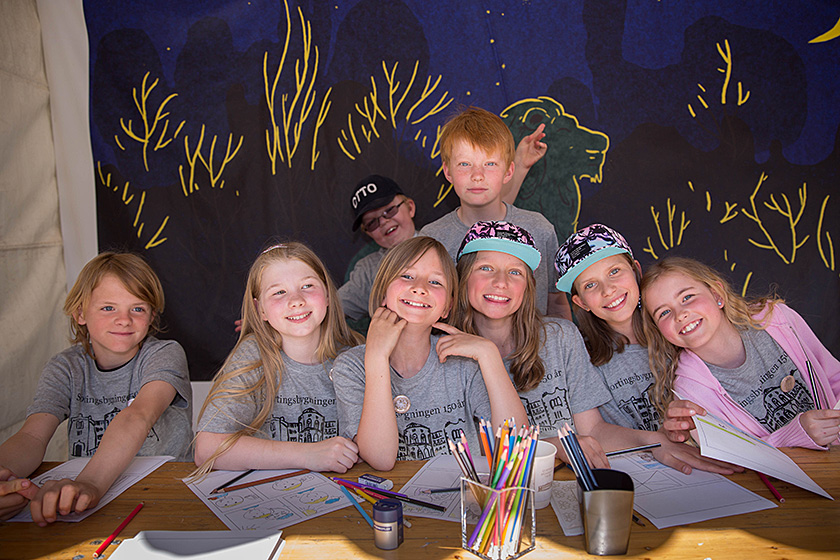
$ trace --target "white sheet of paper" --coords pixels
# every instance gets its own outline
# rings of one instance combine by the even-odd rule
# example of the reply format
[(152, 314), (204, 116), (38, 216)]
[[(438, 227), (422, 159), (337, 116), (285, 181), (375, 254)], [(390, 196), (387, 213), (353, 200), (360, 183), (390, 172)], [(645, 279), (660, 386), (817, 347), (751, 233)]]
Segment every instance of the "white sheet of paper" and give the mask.
[(114, 552), (108, 556), (112, 560), (168, 560), (205, 559), (212, 560), (239, 559), (271, 560), (278, 557), (284, 545), (284, 540), (272, 554), (278, 539), (282, 541), (281, 532), (275, 531), (142, 531), (133, 538), (124, 540)]
[(577, 483), (575, 480), (569, 481), (559, 481), (555, 480), (552, 484), (552, 491), (550, 503), (560, 524), (565, 536), (573, 536), (584, 534), (584, 529), (580, 512), (580, 504), (577, 493)]
[[(460, 522), (460, 491), (434, 494), (425, 494), (423, 490), (438, 488), (448, 488), (460, 486), (461, 472), (454, 457), (449, 455), (431, 457), (421, 468), (399, 491), (411, 497), (444, 506), (446, 511), (442, 512), (405, 502), (403, 506), (404, 515), (410, 515), (420, 517), (456, 522)], [(478, 474), (486, 474), (489, 470), (485, 457), (477, 457), (478, 461), (475, 465)], [(476, 511), (474, 523), (482, 512)]]
[(649, 452), (612, 458), (611, 465), (613, 469), (623, 471), (632, 477), (635, 486), (634, 509), (645, 517), (659, 529), (777, 507), (774, 503), (744, 488), (720, 475), (695, 469), (688, 475), (659, 463)]
[[(116, 480), (103, 496), (96, 507), (87, 510), (79, 514), (59, 515), (57, 521), (72, 522), (77, 522), (81, 521), (99, 510), (126, 490), (165, 463), (175, 458), (171, 456), (145, 456), (143, 457), (135, 457), (122, 474), (118, 476)], [(70, 460), (31, 480), (39, 486), (50, 480), (58, 480), (66, 478), (75, 479), (87, 464), (90, 458), (86, 457)], [(32, 522), (31, 510), (27, 507), (8, 521), (15, 522)]]
[[(352, 505), (336, 484), (319, 473), (312, 472), (273, 482), (218, 494), (210, 495), (211, 491), (233, 478), (242, 471), (215, 471), (198, 481), (183, 481), (221, 521), (232, 530), (277, 530)], [(281, 470), (258, 470), (235, 483), (240, 484), (283, 474), (297, 469)]]
[(698, 443), (704, 456), (742, 466), (779, 479), (827, 498), (834, 498), (808, 476), (792, 459), (776, 448), (711, 414), (694, 417)]

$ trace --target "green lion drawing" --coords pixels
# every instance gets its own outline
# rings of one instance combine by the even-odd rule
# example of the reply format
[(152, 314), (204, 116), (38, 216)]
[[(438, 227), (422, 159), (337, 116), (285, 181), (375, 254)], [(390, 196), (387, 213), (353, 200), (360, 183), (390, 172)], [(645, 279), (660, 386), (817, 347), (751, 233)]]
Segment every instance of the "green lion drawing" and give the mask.
[(545, 124), (545, 142), (548, 148), (544, 157), (530, 169), (516, 200), (516, 206), (541, 213), (554, 225), (560, 243), (577, 229), (581, 203), (580, 181), (585, 178), (593, 182), (600, 182), (610, 139), (603, 133), (580, 126), (575, 116), (567, 114), (560, 103), (549, 97), (540, 97), (535, 99), (523, 99), (512, 104), (501, 113), (501, 117), (512, 131), (516, 146), (524, 136), (534, 132), (540, 124)]

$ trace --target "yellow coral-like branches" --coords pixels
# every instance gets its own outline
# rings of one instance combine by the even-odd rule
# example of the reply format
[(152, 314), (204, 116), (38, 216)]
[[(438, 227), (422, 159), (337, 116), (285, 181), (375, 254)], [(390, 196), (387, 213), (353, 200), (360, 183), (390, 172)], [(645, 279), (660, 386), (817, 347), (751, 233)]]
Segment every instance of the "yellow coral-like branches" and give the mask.
[[(173, 93), (166, 97), (158, 107), (153, 117), (151, 117), (151, 109), (149, 105), (149, 98), (159, 81), (157, 78), (149, 86), (148, 81), (151, 72), (147, 72), (143, 78), (139, 94), (137, 88), (132, 88), (132, 96), (143, 127), (143, 131), (134, 131), (133, 122), (130, 118), (127, 122), (121, 117), (120, 125), (125, 134), (130, 138), (141, 144), (145, 169), (149, 172), (148, 149), (158, 125), (162, 123), (163, 128), (158, 139), (153, 148), (155, 150), (165, 147), (178, 135), (184, 124), (184, 120), (180, 123), (172, 137), (168, 139), (165, 137), (168, 129), (168, 112), (164, 112), (166, 106), (177, 94)], [(124, 149), (118, 139), (117, 144), (120, 148)]]
[(233, 141), (233, 133), (229, 134), (226, 150), (221, 162), (217, 164), (214, 160), (216, 144), (218, 138), (215, 134), (211, 141), (209, 154), (206, 159), (201, 151), (205, 133), (205, 126), (203, 125), (195, 148), (191, 150), (189, 144), (189, 136), (185, 136), (184, 145), (186, 157), (189, 168), (189, 177), (184, 177), (184, 166), (179, 166), (179, 173), (183, 194), (187, 196), (200, 189), (195, 180), (195, 172), (199, 161), (207, 171), (211, 187), (215, 188), (218, 184), (219, 188), (224, 188), (224, 181), (220, 179), (226, 166), (235, 157), (242, 145), (244, 136), (240, 138), (236, 146), (232, 151)]
[[(433, 80), (432, 76), (428, 76), (418, 98), (407, 110), (402, 109), (417, 80), (419, 61), (415, 62), (407, 83), (404, 87), (396, 75), (400, 63), (396, 62), (389, 68), (383, 60), (382, 69), (387, 88), (380, 88), (375, 78), (371, 76), (371, 90), (361, 103), (355, 104), (355, 114), (361, 117), (362, 122), (357, 124), (353, 121), (354, 113), (349, 114), (346, 129), (342, 129), (337, 140), (340, 148), (348, 158), (353, 159), (362, 151), (361, 137), (369, 144), (374, 137), (380, 138), (380, 118), (389, 123), (394, 130), (400, 122), (409, 126), (416, 126), (430, 117), (443, 111), (452, 101), (447, 91), (442, 92), (432, 106), (426, 110), (422, 107), (432, 99), (440, 84), (442, 75)], [(418, 131), (414, 136), (415, 140), (423, 137), (422, 146), (426, 146), (426, 137), (422, 135), (422, 131)], [(381, 99), (379, 93), (380, 89), (386, 92), (387, 99)], [(436, 157), (433, 146), (431, 158)], [(443, 198), (439, 196), (438, 203)]]
[(791, 252), (789, 257), (783, 254), (778, 245), (760, 217), (755, 202), (757, 195), (763, 183), (767, 178), (766, 174), (762, 173), (756, 186), (749, 199), (752, 212), (743, 209), (743, 214), (756, 223), (767, 242), (759, 242), (751, 238), (747, 240), (755, 246), (760, 248), (774, 251), (782, 260), (786, 264), (794, 263), (797, 250), (807, 242), (809, 235), (805, 236), (801, 241), (797, 241), (797, 235), (796, 228), (801, 218), (805, 208), (807, 199), (807, 187), (804, 183), (798, 191), (798, 195), (800, 207), (795, 216), (790, 203), (786, 194), (782, 194), (783, 205), (780, 205), (771, 193), (770, 202), (764, 202), (764, 206), (782, 216), (787, 220), (791, 238)]
[[(278, 85), (289, 49), (292, 23), (287, 0), (285, 6), (287, 30), (282, 55), (273, 79), (269, 81), (268, 68), (268, 52), (264, 53), (263, 72), (266, 99), (271, 121), (271, 128), (266, 131), (266, 146), (272, 168), (272, 174), (276, 174), (277, 157), (291, 169), (293, 158), (300, 144), (302, 132), (316, 98), (315, 84), (319, 65), (319, 50), (314, 46), (314, 60), (313, 52), (311, 24), (305, 19), (302, 10), (298, 7), (298, 13), (302, 35), (302, 59), (298, 59), (295, 64), (295, 88), (292, 94), (285, 93), (281, 95), (279, 107), (276, 98)], [(324, 121), (330, 106), (325, 97), (322, 101), (316, 125), (315, 139), (317, 138), (317, 130)], [(313, 140), (313, 153), (310, 161), (313, 166), (317, 158), (315, 140)], [(278, 110), (280, 118), (278, 123)]]
[(830, 233), (825, 230), (825, 235), (828, 247), (824, 249), (822, 241), (823, 225), (826, 207), (830, 196), (826, 196), (821, 206), (819, 218), (817, 226), (817, 243), (819, 253), (826, 267), (833, 271), (835, 270), (835, 258), (833, 244)]

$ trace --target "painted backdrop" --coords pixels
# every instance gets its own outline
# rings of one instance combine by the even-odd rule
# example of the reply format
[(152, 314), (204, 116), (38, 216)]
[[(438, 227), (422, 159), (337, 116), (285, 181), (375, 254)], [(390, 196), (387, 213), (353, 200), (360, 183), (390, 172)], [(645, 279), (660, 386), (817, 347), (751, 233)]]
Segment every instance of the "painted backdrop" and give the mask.
[(167, 302), (164, 336), (180, 340), (187, 352), (193, 379), (210, 379), (234, 343), (233, 321), (238, 317), (247, 267), (266, 240), (273, 236), (303, 240), (317, 250), (340, 284), (354, 256), (369, 249), (361, 236), (351, 234), (350, 192), (356, 181), (371, 172), (392, 176), (418, 202), (418, 226), (455, 208), (457, 200), (441, 174), (437, 140), (441, 123), (462, 105), (476, 105), (503, 115), (517, 140), (545, 122), (549, 150), (524, 183), (516, 204), (545, 213), (562, 239), (576, 228), (599, 220), (625, 233), (643, 266), (670, 253), (693, 256), (724, 270), (743, 293), (760, 294), (774, 286), (802, 314), (835, 355), (840, 354), (840, 279), (836, 259), (839, 255), (838, 128), (840, 121), (840, 6), (827, 2), (601, 0), (504, 2), (222, 0), (121, 2), (84, 0), (90, 45), (90, 103), (100, 249), (119, 248), (142, 251), (163, 279)]

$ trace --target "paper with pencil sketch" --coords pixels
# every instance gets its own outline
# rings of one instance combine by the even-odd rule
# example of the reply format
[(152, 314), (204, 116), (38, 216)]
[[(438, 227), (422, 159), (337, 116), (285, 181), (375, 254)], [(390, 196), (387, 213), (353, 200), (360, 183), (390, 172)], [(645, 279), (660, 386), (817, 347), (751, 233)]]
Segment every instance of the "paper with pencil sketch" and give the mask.
[[(127, 468), (120, 474), (112, 485), (102, 497), (96, 507), (87, 510), (81, 513), (73, 513), (66, 515), (59, 515), (57, 520), (67, 522), (79, 522), (101, 509), (126, 490), (165, 463), (175, 458), (171, 456), (140, 456), (134, 458)], [(90, 459), (90, 457), (83, 457), (70, 460), (30, 480), (39, 486), (50, 480), (60, 480), (66, 478), (74, 479), (79, 475)], [(13, 518), (8, 520), (12, 522), (32, 522), (30, 508), (26, 507)]]
[[(235, 471), (215, 471), (198, 480), (184, 479), (185, 483), (220, 520), (232, 530), (277, 530), (351, 505), (337, 485), (319, 473), (312, 472), (268, 483), (211, 495), (211, 491), (230, 480), (239, 473)], [(296, 469), (282, 470), (258, 470), (236, 482), (241, 484), (265, 479), (292, 471)]]
[[(459, 486), (462, 474), (454, 456), (448, 455), (441, 455), (430, 458), (421, 468), (399, 491), (413, 498), (437, 504), (446, 508), (446, 512), (439, 512), (432, 509), (409, 503), (403, 503), (403, 513), (407, 515), (449, 521), (460, 522), (460, 491), (431, 494), (423, 492), (435, 488), (450, 488)], [(475, 463), (476, 470), (480, 475), (488, 473), (488, 466), (485, 458), (481, 457), (481, 461)], [(474, 523), (482, 513), (476, 510)]]
[(660, 463), (648, 452), (611, 458), (611, 468), (625, 472), (634, 480), (634, 509), (649, 520), (658, 529), (768, 509), (777, 507), (774, 503), (744, 488), (721, 475), (695, 469), (688, 475)]
[(249, 559), (270, 560), (277, 558), (285, 543), (279, 531), (142, 531), (133, 538), (123, 540), (117, 549), (109, 556), (110, 560), (172, 560), (176, 559), (239, 560), (245, 558)]
[(804, 472), (793, 460), (776, 448), (707, 412), (706, 416), (694, 416), (694, 422), (697, 429), (696, 438), (703, 456), (742, 466), (795, 485), (830, 499), (834, 499)]

